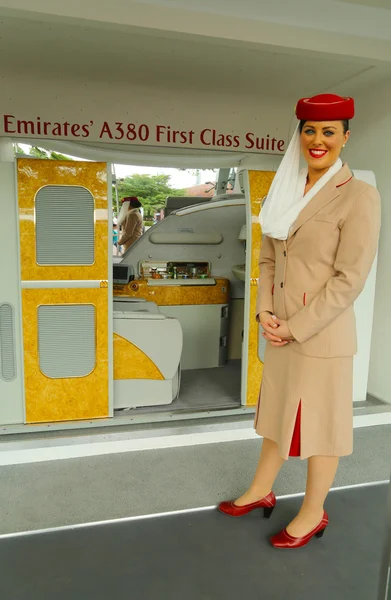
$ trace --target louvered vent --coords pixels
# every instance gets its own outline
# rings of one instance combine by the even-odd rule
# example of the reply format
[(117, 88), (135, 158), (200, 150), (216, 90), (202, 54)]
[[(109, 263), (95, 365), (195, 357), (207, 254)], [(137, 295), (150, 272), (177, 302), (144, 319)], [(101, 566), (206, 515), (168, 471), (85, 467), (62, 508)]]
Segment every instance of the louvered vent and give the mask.
[(0, 304), (0, 376), (4, 381), (9, 382), (13, 380), (16, 376), (15, 342), (14, 331), (14, 325), (13, 306), (7, 303)]
[(49, 185), (40, 189), (36, 196), (35, 203), (36, 233), (36, 262), (40, 265), (92, 265), (94, 261), (94, 199), (90, 191), (80, 186), (61, 186)]
[(38, 343), (40, 371), (49, 378), (66, 378), (85, 377), (94, 370), (96, 361), (96, 344), (95, 307), (91, 305), (43, 305), (38, 308)]

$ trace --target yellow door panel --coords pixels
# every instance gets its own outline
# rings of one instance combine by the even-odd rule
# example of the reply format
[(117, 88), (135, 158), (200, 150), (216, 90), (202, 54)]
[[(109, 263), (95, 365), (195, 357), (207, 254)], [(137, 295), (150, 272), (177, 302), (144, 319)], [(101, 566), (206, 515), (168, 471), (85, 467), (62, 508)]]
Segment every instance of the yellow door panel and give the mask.
[[(23, 281), (29, 281), (42, 280), (46, 281), (67, 280), (94, 280), (107, 279), (108, 261), (108, 237), (107, 168), (106, 163), (44, 160), (37, 159), (18, 159), (17, 165), (19, 213), (21, 256), (21, 272)], [(70, 187), (81, 186), (91, 193), (94, 203), (94, 217), (95, 223), (94, 240), (95, 248), (93, 264), (85, 266), (73, 265), (38, 265), (36, 254), (36, 216), (35, 212), (37, 194), (46, 186), (66, 186)]]
[(259, 326), (255, 319), (257, 291), (257, 284), (259, 276), (259, 254), (261, 246), (262, 234), (258, 219), (259, 214), (261, 207), (261, 201), (268, 192), (275, 174), (274, 172), (254, 171), (249, 171), (249, 179), (251, 210), (251, 240), (250, 297), (249, 320), (248, 328), (249, 332), (248, 364), (247, 379), (247, 391), (246, 406), (255, 406), (258, 401), (259, 393), (263, 370), (263, 364), (259, 357), (258, 349), (259, 345)]
[(108, 231), (108, 180), (106, 163), (28, 159), (18, 159), (17, 164), (18, 200), (19, 213), (25, 388), (25, 419), (27, 423), (50, 422), (109, 417), (109, 349), (110, 345), (108, 316), (112, 290), (108, 290), (109, 248), (111, 244)]
[[(95, 289), (22, 289), (22, 306), (24, 338), (24, 369), (26, 412), (26, 422), (30, 423), (62, 421), (108, 417), (108, 407), (108, 290), (99, 288)], [(95, 360), (91, 371), (83, 376), (50, 377), (42, 371), (43, 353), (43, 342), (40, 333), (50, 335), (50, 331), (39, 331), (39, 310), (45, 307), (63, 307), (65, 306), (80, 307), (91, 306), (95, 308), (94, 339)], [(66, 372), (67, 366), (61, 364), (62, 355), (60, 346), (61, 338), (54, 340), (48, 350), (47, 346), (45, 352), (51, 351), (51, 355), (48, 359), (55, 368)], [(50, 322), (41, 324), (41, 329), (50, 327)], [(62, 331), (67, 343), (72, 345), (72, 341), (66, 340), (66, 331)]]

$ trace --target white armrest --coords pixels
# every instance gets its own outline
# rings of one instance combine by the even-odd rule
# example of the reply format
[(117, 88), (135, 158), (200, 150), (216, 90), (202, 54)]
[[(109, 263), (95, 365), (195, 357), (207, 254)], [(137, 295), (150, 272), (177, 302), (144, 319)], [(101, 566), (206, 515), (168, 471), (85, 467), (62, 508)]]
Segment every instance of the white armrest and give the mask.
[(118, 311), (114, 311), (114, 318), (116, 319), (145, 320), (162, 320), (169, 319), (164, 314), (160, 313), (153, 313), (146, 311), (139, 310), (141, 311), (130, 312)]

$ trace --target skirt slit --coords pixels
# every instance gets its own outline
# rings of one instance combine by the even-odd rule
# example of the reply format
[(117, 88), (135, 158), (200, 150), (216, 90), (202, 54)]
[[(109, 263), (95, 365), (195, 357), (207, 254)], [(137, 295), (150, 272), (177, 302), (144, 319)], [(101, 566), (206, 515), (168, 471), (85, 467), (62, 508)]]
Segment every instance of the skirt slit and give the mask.
[(300, 401), (297, 412), (295, 424), (291, 442), (290, 450), (289, 455), (291, 457), (301, 457), (301, 401)]

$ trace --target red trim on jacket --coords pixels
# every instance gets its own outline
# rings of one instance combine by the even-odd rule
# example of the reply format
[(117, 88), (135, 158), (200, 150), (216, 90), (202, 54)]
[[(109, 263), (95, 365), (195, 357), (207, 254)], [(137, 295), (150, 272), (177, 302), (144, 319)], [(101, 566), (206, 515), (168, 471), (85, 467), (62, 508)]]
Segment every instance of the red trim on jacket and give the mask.
[(345, 181), (335, 186), (338, 188), (344, 185), (350, 181), (352, 180), (353, 176), (350, 177)]

